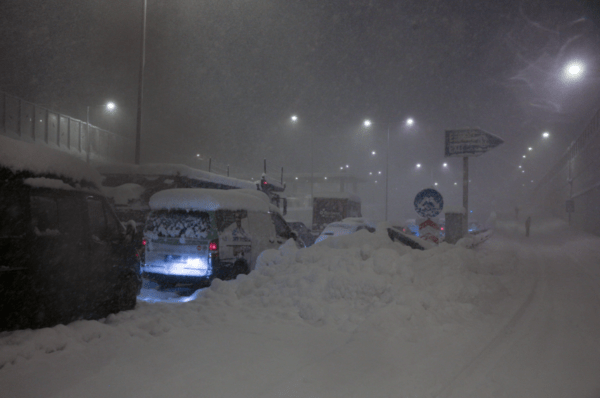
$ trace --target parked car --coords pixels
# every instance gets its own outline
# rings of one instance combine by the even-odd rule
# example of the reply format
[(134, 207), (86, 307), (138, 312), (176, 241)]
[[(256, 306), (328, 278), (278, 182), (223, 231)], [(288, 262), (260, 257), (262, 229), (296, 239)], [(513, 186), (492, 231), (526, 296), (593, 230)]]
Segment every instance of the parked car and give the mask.
[(362, 218), (346, 218), (341, 221), (328, 224), (315, 241), (316, 244), (330, 237), (343, 235), (347, 235), (364, 229), (368, 230), (370, 232), (375, 232), (376, 228), (376, 224), (374, 222), (366, 220)]
[(307, 247), (311, 246), (316, 241), (316, 236), (312, 234), (311, 230), (301, 221), (288, 221), (287, 222), (291, 229), (297, 233), (299, 237), (305, 245)]
[(0, 243), (0, 330), (50, 326), (78, 319), (95, 319), (104, 317), (111, 313), (134, 308), (141, 285), (139, 266), (133, 245), (133, 231), (129, 231), (120, 223), (99, 188), (100, 175), (85, 163), (65, 153), (0, 136)]
[(164, 287), (178, 285), (190, 285), (197, 288), (209, 285), (216, 278), (223, 280), (233, 279), (240, 274), (246, 274), (254, 269), (257, 257), (264, 250), (278, 247), (291, 238), (297, 240), (297, 236), (287, 224), (276, 207), (269, 203), (269, 199), (265, 194), (258, 191), (241, 189), (235, 190), (226, 190), (195, 188), (183, 188), (159, 191), (150, 198), (150, 211), (144, 228), (145, 263), (142, 267), (144, 276)]

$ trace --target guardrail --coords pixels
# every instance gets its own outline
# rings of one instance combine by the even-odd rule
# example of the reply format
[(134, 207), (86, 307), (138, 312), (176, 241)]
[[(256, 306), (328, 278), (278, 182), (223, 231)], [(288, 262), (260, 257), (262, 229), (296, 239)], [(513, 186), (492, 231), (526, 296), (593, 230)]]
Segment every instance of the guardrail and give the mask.
[(134, 151), (134, 141), (117, 134), (52, 110), (0, 91), (0, 134), (13, 138), (25, 141), (34, 142), (67, 152), (85, 161), (111, 161), (129, 163), (133, 161)]

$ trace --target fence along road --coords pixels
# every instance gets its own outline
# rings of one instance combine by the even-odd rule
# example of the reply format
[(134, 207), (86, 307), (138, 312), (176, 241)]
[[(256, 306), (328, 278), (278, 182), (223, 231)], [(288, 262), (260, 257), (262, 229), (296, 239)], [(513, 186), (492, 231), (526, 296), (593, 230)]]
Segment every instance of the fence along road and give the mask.
[(64, 151), (81, 159), (93, 162), (114, 162), (129, 163), (133, 162), (134, 150), (134, 141), (113, 132), (108, 131), (92, 125), (88, 126), (86, 122), (64, 115), (0, 91), (0, 134), (16, 139), (29, 142), (33, 142)]

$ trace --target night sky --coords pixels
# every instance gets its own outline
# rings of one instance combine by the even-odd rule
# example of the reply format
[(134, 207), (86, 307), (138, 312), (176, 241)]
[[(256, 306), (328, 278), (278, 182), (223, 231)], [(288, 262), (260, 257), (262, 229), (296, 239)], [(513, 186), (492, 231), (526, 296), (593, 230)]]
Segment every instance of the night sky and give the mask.
[[(385, 151), (390, 149), (390, 192), (408, 197), (437, 180), (451, 199), (450, 184), (461, 179), (460, 158), (443, 159), (443, 130), (476, 126), (504, 138), (505, 144), (472, 161), (473, 201), (484, 204), (498, 198), (507, 204), (525, 192), (518, 187), (542, 177), (600, 107), (600, 3), (596, 0), (467, 1), (427, 0), (392, 1), (242, 0), (148, 0), (142, 140), (142, 162), (164, 162), (206, 165), (194, 156), (211, 157), (216, 165), (231, 165), (232, 174), (242, 177), (260, 176), (264, 157), (273, 171), (283, 166), (290, 173), (309, 173), (312, 147), (315, 171), (332, 172), (349, 163), (351, 171), (367, 178), (369, 171), (385, 170)], [(108, 100), (115, 101), (120, 111), (109, 116), (94, 111), (93, 123), (134, 138), (140, 50), (142, 1), (0, 0), (0, 90), (83, 120), (87, 105), (97, 108)], [(573, 60), (581, 62), (585, 71), (579, 79), (565, 80), (563, 70)], [(408, 116), (416, 121), (410, 129), (402, 124)], [(368, 130), (361, 126), (366, 117), (374, 123)], [(446, 160), (451, 171), (442, 172), (439, 165)], [(519, 163), (527, 167), (527, 177), (518, 172)], [(522, 158), (529, 146), (535, 147), (525, 162)], [(541, 140), (542, 131), (552, 132), (549, 140)], [(295, 125), (289, 121), (293, 113), (300, 118)], [(413, 170), (417, 162), (424, 164), (420, 172)], [(385, 143), (390, 128), (390, 147)]]

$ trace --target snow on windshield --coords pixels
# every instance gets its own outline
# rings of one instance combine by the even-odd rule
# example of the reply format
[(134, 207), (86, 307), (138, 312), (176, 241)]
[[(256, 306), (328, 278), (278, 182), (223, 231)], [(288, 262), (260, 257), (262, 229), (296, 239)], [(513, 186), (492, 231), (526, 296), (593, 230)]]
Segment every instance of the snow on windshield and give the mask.
[(144, 235), (150, 239), (163, 238), (173, 238), (206, 239), (208, 231), (210, 227), (210, 218), (208, 213), (195, 211), (190, 212), (183, 210), (177, 210), (167, 211), (164, 210), (151, 212), (145, 224)]

